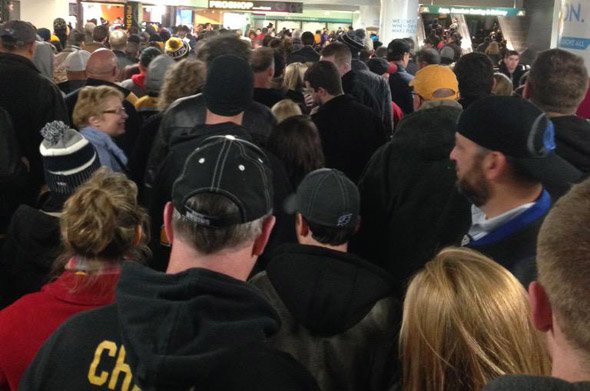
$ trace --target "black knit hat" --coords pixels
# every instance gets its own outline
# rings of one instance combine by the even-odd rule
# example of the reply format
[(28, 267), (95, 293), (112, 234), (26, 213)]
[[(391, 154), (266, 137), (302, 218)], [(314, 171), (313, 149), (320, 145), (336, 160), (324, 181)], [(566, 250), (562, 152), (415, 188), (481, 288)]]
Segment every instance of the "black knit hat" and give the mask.
[(368, 66), (370, 71), (380, 76), (386, 73), (389, 73), (389, 63), (383, 58), (372, 58), (367, 62), (367, 66)]
[(501, 152), (512, 159), (513, 164), (517, 165), (522, 172), (526, 173), (532, 178), (544, 183), (573, 183), (581, 178), (581, 172), (560, 157), (555, 152), (554, 126), (543, 111), (528, 101), (517, 97), (499, 96), (490, 96), (477, 101), (464, 110), (458, 120), (457, 132), (477, 144), (490, 150)]
[(358, 29), (353, 31), (349, 31), (339, 36), (338, 40), (346, 44), (350, 48), (353, 53), (357, 53), (361, 50), (365, 48), (365, 44), (364, 41), (366, 37), (365, 29)]
[(296, 194), (286, 200), (285, 209), (287, 213), (299, 212), (307, 221), (328, 227), (346, 228), (356, 226), (359, 220), (360, 206), (360, 196), (357, 186), (341, 172), (335, 169), (323, 168), (308, 173), (298, 186)]
[(246, 110), (252, 103), (254, 82), (252, 69), (248, 63), (242, 58), (232, 55), (222, 55), (217, 57), (208, 65), (207, 70), (206, 82), (203, 89), (203, 93), (207, 109), (213, 113), (223, 116), (234, 116)]
[(85, 137), (75, 130), (70, 128), (61, 121), (54, 121), (45, 125), (41, 131), (41, 133), (44, 138), (39, 148), (43, 159), (46, 183), (51, 191), (56, 193), (69, 195), (73, 193), (79, 185), (85, 182), (94, 172), (100, 168), (100, 161), (94, 148)]
[[(186, 160), (182, 173), (174, 183), (172, 191), (172, 202), (177, 211), (186, 218), (199, 225), (210, 227), (225, 227), (249, 222), (258, 219), (271, 212), (273, 195), (272, 186), (272, 173), (268, 165), (268, 158), (261, 149), (249, 142), (230, 135), (209, 137), (202, 142), (191, 154)], [(238, 212), (233, 214), (212, 216), (205, 211), (193, 210), (186, 202), (196, 194), (211, 193), (221, 195), (227, 198), (237, 206)]]

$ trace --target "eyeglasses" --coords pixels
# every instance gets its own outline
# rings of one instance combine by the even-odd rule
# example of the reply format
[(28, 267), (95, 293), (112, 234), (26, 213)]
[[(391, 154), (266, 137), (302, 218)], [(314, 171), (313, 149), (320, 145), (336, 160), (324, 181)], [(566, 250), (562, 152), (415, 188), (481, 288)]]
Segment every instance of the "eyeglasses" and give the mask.
[(124, 107), (118, 107), (120, 108), (110, 110), (106, 110), (102, 111), (103, 114), (106, 113), (121, 115), (125, 113), (126, 113), (126, 111)]

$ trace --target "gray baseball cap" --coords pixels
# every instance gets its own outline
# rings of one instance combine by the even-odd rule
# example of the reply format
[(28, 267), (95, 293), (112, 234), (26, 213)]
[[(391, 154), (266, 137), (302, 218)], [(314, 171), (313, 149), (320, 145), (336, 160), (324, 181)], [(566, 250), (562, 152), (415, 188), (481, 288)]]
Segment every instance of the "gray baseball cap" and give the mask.
[(3, 46), (7, 46), (19, 47), (36, 41), (36, 29), (31, 23), (18, 20), (12, 20), (3, 24), (0, 28), (0, 36)]

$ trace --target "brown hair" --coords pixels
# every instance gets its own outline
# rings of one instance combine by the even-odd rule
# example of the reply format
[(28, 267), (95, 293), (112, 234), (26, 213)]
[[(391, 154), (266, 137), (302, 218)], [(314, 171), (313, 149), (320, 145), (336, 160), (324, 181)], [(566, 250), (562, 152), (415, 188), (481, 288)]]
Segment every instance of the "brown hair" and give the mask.
[(73, 111), (73, 115), (72, 116), (74, 125), (79, 129), (89, 124), (89, 118), (92, 116), (102, 116), (102, 112), (105, 108), (105, 103), (106, 99), (112, 96), (118, 97), (123, 101), (124, 97), (122, 93), (113, 87), (107, 86), (100, 86), (96, 87), (88, 86), (81, 89)]
[(267, 144), (268, 149), (276, 155), (285, 165), (290, 180), (294, 189), (308, 173), (316, 169), (324, 167), (324, 156), (320, 137), (317, 128), (311, 119), (307, 116), (303, 115), (288, 118), (278, 124), (272, 131), (269, 137)]
[(267, 47), (259, 47), (253, 51), (250, 61), (251, 66), (254, 73), (264, 72), (265, 71), (274, 65), (274, 49)]
[(549, 375), (549, 361), (541, 336), (532, 325), (526, 293), (523, 287), (511, 273), (492, 260), (472, 250), (461, 248), (449, 248), (443, 250), (414, 277), (409, 285), (404, 303), (402, 325), (400, 335), (400, 353), (403, 366), (403, 389), (407, 391), (479, 390), (493, 378), (508, 374)]
[(181, 62), (173, 64), (166, 73), (158, 101), (159, 110), (163, 112), (177, 99), (198, 93), (205, 83), (206, 71), (205, 63), (190, 57)]
[[(60, 271), (71, 256), (80, 256), (88, 259), (97, 260), (120, 261), (124, 258), (129, 257), (136, 260), (139, 255), (146, 252), (145, 244), (148, 239), (148, 218), (146, 212), (137, 204), (137, 186), (122, 173), (115, 173), (105, 168), (101, 168), (95, 172), (89, 180), (78, 187), (75, 193), (65, 202), (60, 221), (62, 241), (65, 251), (55, 269)], [(137, 238), (137, 226), (143, 227), (141, 237)]]
[(551, 49), (540, 53), (532, 65), (528, 79), (530, 100), (546, 112), (553, 112), (563, 114), (573, 114), (584, 98), (588, 87), (588, 72), (584, 64), (584, 58), (561, 49)]
[(585, 356), (590, 357), (590, 333), (587, 328), (590, 323), (590, 285), (587, 280), (590, 273), (590, 178), (575, 186), (555, 204), (545, 219), (539, 233), (537, 245), (537, 254), (538, 280), (545, 289), (558, 324), (566, 337), (575, 347), (584, 352)]
[(335, 42), (323, 48), (321, 52), (321, 57), (330, 57), (334, 56), (334, 60), (337, 65), (340, 66), (344, 64), (350, 64), (352, 60), (352, 55), (351, 51), (348, 46), (344, 44), (339, 42)]

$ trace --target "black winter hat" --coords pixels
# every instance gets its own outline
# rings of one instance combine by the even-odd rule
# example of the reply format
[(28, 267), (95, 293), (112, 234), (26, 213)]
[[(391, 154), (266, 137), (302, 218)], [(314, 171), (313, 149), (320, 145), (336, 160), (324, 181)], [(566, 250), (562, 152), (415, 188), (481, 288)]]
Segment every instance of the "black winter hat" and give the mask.
[(365, 30), (361, 29), (358, 29), (353, 31), (349, 31), (345, 33), (340, 35), (338, 39), (339, 40), (344, 43), (351, 48), (352, 53), (358, 52), (365, 48), (364, 39), (365, 41), (366, 35)]
[(244, 111), (251, 105), (253, 97), (254, 80), (252, 70), (249, 64), (242, 58), (232, 55), (223, 55), (215, 58), (208, 66), (207, 71), (206, 82), (203, 89), (203, 93), (207, 109), (216, 114), (223, 116), (234, 116)]

